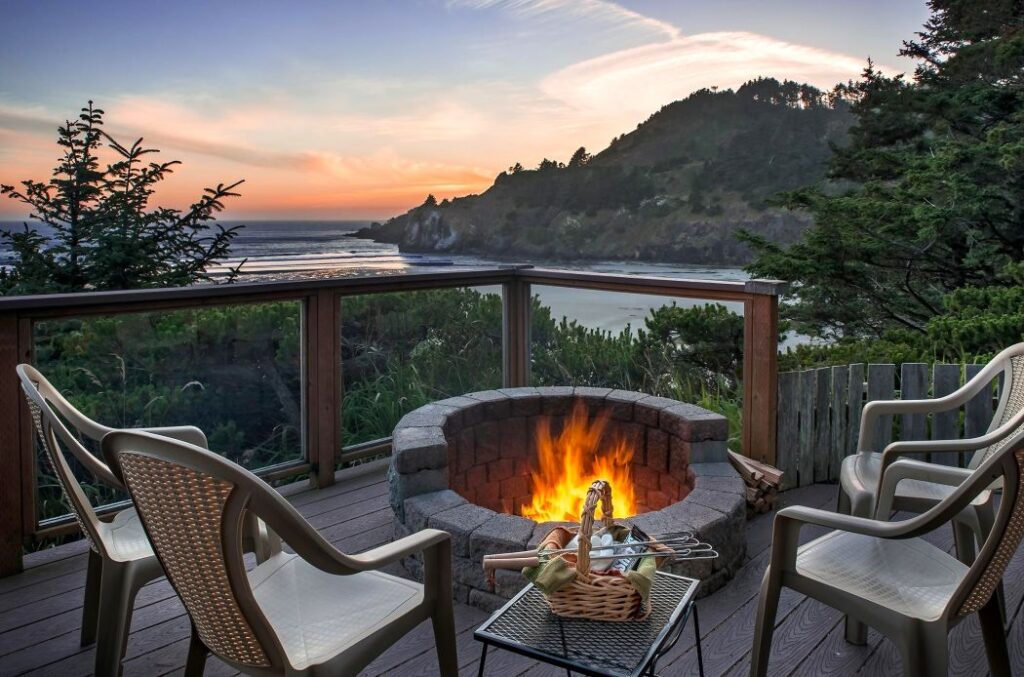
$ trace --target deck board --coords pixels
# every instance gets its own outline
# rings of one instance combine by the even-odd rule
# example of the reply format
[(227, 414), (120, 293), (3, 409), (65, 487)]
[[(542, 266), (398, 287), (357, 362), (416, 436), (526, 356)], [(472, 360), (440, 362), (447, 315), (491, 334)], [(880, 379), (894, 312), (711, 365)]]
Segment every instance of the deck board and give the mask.
[[(94, 649), (80, 647), (78, 640), (86, 558), (84, 545), (79, 542), (27, 556), (25, 573), (0, 580), (0, 675), (36, 675), (85, 676), (91, 673)], [(770, 675), (900, 674), (893, 644), (871, 630), (867, 647), (855, 647), (844, 642), (842, 617), (837, 611), (787, 590), (780, 601)], [(747, 556), (744, 564), (727, 587), (700, 601), (703, 645), (707, 675), (746, 675), (760, 580), (768, 560), (772, 518), (771, 514), (759, 516), (747, 523)], [(379, 546), (393, 538), (383, 465), (371, 465), (347, 472), (336, 485), (320, 491), (290, 492), (289, 499), (330, 541), (349, 553)], [(124, 665), (126, 675), (182, 675), (189, 625), (182, 606), (165, 580), (153, 582), (139, 593)], [(371, 664), (363, 675), (436, 675), (432, 629), (425, 622)], [(1006, 575), (1011, 657), (1016, 671), (1024, 672), (1024, 555), (1017, 553)], [(976, 621), (968, 620), (950, 634), (952, 675), (986, 674), (984, 652)], [(481, 650), (472, 633), (488, 616), (475, 608), (459, 605), (456, 610), (460, 672), (475, 675)], [(565, 673), (508, 652), (492, 650), (488, 657), (488, 674), (550, 677)], [(661, 675), (697, 674), (692, 627), (658, 666)], [(780, 504), (835, 508), (836, 485), (819, 484), (792, 490), (781, 495)], [(212, 676), (236, 674), (234, 670), (211, 657), (205, 674)], [(928, 539), (948, 551), (952, 548), (951, 534), (941, 529)], [(803, 540), (813, 538), (821, 530), (806, 527)]]

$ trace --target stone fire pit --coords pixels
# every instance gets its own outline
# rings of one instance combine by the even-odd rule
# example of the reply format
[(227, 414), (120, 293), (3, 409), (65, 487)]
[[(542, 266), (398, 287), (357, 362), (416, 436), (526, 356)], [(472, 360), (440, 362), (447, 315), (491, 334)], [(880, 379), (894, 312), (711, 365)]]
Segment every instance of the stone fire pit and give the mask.
[[(550, 387), (491, 390), (450, 398), (420, 408), (406, 415), (394, 430), (392, 460), (388, 476), (391, 505), (395, 514), (395, 534), (398, 538), (427, 527), (448, 530), (453, 536), (453, 576), (456, 601), (492, 611), (525, 585), (519, 573), (499, 570), (495, 586), (489, 586), (480, 565), (484, 554), (522, 550), (534, 545), (558, 523), (538, 523), (516, 514), (530, 499), (532, 474), (537, 461), (534, 431), (541, 417), (547, 417), (557, 429), (578, 400), (585, 404), (591, 416), (601, 412), (610, 415), (608, 431), (628, 440), (635, 451), (631, 466), (639, 515), (628, 517), (616, 512), (616, 520), (637, 525), (648, 534), (666, 536), (690, 530), (713, 545), (722, 556), (716, 560), (674, 564), (668, 570), (702, 579), (701, 595), (721, 587), (739, 567), (744, 555), (745, 500), (743, 482), (726, 459), (727, 422), (724, 417), (697, 406), (635, 392), (589, 387)], [(421, 561), (410, 557), (404, 564), (414, 576), (421, 576)]]

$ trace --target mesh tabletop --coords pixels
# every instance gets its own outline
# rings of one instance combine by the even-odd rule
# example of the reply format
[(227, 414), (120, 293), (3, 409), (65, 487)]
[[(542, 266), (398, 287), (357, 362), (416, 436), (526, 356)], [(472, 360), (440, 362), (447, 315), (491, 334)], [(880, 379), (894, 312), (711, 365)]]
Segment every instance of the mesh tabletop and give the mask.
[(563, 618), (550, 611), (541, 593), (531, 585), (522, 591), (475, 632), (476, 639), (559, 665), (568, 665), (592, 673), (615, 676), (637, 675), (644, 671), (663, 646), (672, 630), (687, 618), (698, 580), (659, 572), (652, 587), (652, 613), (644, 620), (618, 622)]

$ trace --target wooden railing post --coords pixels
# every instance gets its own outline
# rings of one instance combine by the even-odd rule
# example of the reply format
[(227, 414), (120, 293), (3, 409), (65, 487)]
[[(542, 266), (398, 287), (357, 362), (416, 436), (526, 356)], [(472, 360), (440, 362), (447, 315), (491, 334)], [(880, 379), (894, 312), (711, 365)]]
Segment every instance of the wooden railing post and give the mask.
[(0, 410), (3, 414), (0, 418), (0, 577), (21, 572), (24, 534), (23, 502), (32, 500), (32, 496), (24, 496), (24, 475), (23, 470), (26, 452), (22, 432), (24, 406), (15, 369), (20, 360), (19, 322), (16, 313), (2, 313), (0, 317)]
[(309, 460), (312, 466), (311, 480), (319, 489), (333, 483), (336, 458), (340, 450), (341, 425), (340, 410), (343, 394), (340, 358), (340, 300), (333, 290), (321, 288), (307, 298), (306, 305), (304, 366), (306, 382), (306, 443)]
[(503, 387), (520, 387), (529, 385), (530, 377), (530, 304), (531, 292), (529, 283), (518, 279), (503, 284)]
[(770, 464), (776, 464), (776, 449), (778, 378), (778, 296), (785, 291), (785, 283), (769, 280), (751, 280), (746, 283), (745, 290), (749, 295), (744, 304), (744, 351), (743, 378), (744, 384), (742, 445), (744, 454), (751, 458)]

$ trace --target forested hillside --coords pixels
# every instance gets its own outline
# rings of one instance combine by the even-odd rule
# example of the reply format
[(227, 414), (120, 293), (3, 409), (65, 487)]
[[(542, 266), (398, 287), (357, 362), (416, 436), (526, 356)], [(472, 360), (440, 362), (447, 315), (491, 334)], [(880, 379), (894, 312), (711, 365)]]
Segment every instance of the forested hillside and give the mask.
[(431, 196), (419, 207), (361, 232), (366, 237), (397, 243), (406, 251), (436, 251), (547, 258), (632, 258), (700, 263), (739, 263), (748, 260), (748, 248), (734, 236), (741, 227), (778, 242), (793, 242), (808, 224), (807, 218), (770, 205), (770, 200), (780, 192), (822, 181), (833, 144), (843, 144), (851, 120), (846, 103), (807, 85), (759, 78), (733, 91), (702, 90), (662, 108), (631, 132), (615, 138), (606, 149), (593, 156), (580, 147), (567, 162), (544, 159), (536, 169), (524, 169), (519, 163), (500, 175), (485, 193), (437, 203)]

